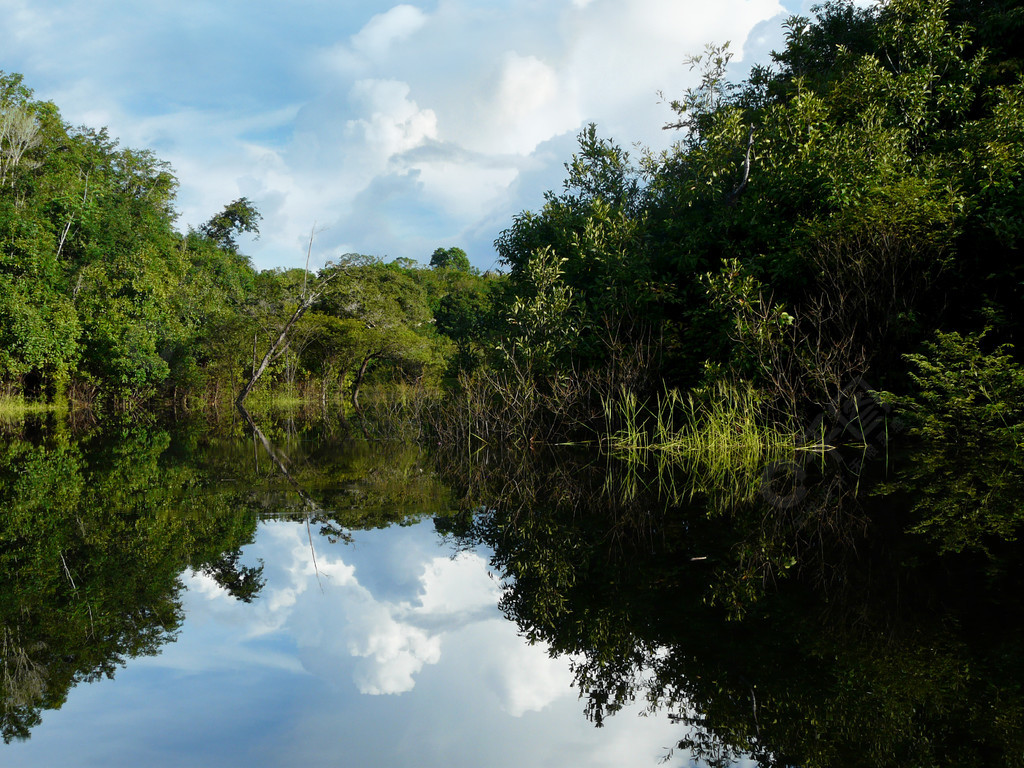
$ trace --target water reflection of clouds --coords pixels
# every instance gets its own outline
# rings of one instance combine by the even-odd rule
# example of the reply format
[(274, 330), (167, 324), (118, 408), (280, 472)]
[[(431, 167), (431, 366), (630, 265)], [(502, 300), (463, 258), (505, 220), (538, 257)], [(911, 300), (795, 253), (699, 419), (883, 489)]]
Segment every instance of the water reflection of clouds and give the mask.
[[(576, 700), (567, 660), (551, 658), (545, 646), (526, 643), (496, 609), (501, 589), (489, 573), (487, 561), (478, 553), (465, 552), (452, 557), (419, 551), (418, 579), (405, 582), (405, 595), (381, 599), (360, 582), (360, 575), (378, 564), (366, 557), (358, 567), (344, 561), (351, 549), (327, 546), (315, 541), (316, 567), (306, 531), (291, 524), (273, 523), (266, 526), (253, 553), (264, 560), (267, 583), (245, 636), (252, 638), (278, 632), (293, 638), (302, 666), (311, 673), (338, 686), (341, 670), (350, 669), (351, 680), (360, 693), (371, 695), (408, 693), (416, 686), (416, 677), (425, 666), (441, 662), (443, 645), (452, 651), (454, 666), (473, 679), (478, 690), (488, 692), (501, 711), (518, 718), (529, 712), (539, 712), (563, 696)], [(206, 611), (235, 611), (238, 607), (224, 601), (224, 591), (199, 574), (188, 576), (188, 588), (207, 601)]]
[[(416, 675), (427, 664), (436, 664), (441, 657), (442, 636), (490, 606), (492, 619), (498, 590), (487, 574), (485, 561), (478, 554), (462, 553), (456, 559), (435, 556), (419, 564), (420, 576), (403, 598), (379, 598), (360, 582), (356, 567), (344, 561), (351, 550), (316, 542), (316, 563), (304, 528), (277, 522), (267, 526), (253, 552), (264, 559), (267, 586), (252, 611), (243, 635), (248, 640), (279, 632), (293, 640), (302, 664), (312, 673), (338, 683), (339, 670), (348, 669), (359, 692), (366, 694), (399, 694), (413, 689)], [(217, 614), (238, 612), (238, 607), (224, 601), (222, 593), (199, 574), (187, 578), (189, 589), (202, 599), (190, 607), (190, 615), (200, 612)], [(360, 566), (360, 572), (373, 566), (369, 561)]]
[(244, 562), (265, 561), (266, 588), (253, 604), (237, 603), (205, 575), (187, 575), (184, 599), (188, 618), (178, 638), (159, 657), (134, 660), (111, 681), (75, 688), (62, 710), (46, 713), (31, 742), (3, 752), (4, 765), (43, 766), (62, 764), (91, 765), (207, 765), (234, 766), (337, 765), (510, 766), (537, 765), (652, 766), (680, 735), (679, 727), (658, 718), (636, 718), (637, 707), (622, 712), (598, 731), (584, 719), (566, 659), (551, 659), (544, 645), (528, 645), (496, 608), (499, 586), (489, 575), (484, 555), (470, 552), (454, 557), (439, 547), (431, 524), (359, 533), (353, 546), (330, 545), (316, 536), (317, 569), (313, 568), (306, 528), (285, 523), (262, 525), (256, 544), (244, 551)]

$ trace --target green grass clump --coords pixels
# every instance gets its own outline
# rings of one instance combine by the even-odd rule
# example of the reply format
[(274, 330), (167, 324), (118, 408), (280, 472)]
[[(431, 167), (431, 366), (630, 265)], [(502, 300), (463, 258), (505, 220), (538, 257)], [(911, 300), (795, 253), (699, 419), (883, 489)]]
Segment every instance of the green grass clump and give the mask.
[(715, 507), (725, 508), (756, 496), (762, 484), (764, 468), (775, 462), (789, 460), (798, 449), (799, 432), (772, 424), (766, 417), (760, 394), (749, 384), (735, 385), (721, 383), (686, 395), (671, 389), (659, 397), (652, 408), (630, 392), (624, 392), (618, 400), (604, 402), (607, 428), (606, 446), (610, 453), (647, 474), (654, 468), (658, 479), (659, 494), (678, 503), (699, 493), (717, 500)]
[(729, 468), (759, 466), (796, 450), (798, 432), (772, 425), (764, 418), (759, 393), (751, 386), (720, 383), (711, 388), (686, 395), (671, 389), (658, 398), (653, 408), (642, 402), (631, 392), (625, 392), (618, 401), (605, 401), (606, 423), (621, 423), (621, 428), (609, 432), (606, 444), (613, 454), (625, 456), (651, 453), (676, 461), (691, 463), (695, 461), (710, 467)]

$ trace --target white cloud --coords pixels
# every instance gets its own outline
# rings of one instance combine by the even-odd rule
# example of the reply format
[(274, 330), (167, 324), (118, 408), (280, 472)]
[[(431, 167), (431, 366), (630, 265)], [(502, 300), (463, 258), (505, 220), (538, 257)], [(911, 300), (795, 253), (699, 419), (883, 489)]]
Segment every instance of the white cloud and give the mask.
[(462, 553), (454, 558), (434, 558), (425, 565), (421, 579), (423, 590), (415, 609), (416, 613), (428, 615), (450, 615), (496, 605), (499, 595), (498, 586), (488, 577), (486, 561), (478, 555), (470, 553)]
[(505, 55), (493, 102), (483, 110), (475, 124), (482, 128), (466, 142), (470, 149), (498, 154), (528, 155), (542, 142), (556, 135), (575, 129), (583, 118), (576, 108), (576, 101), (568, 91), (568, 86), (553, 67), (535, 56), (510, 52)]
[[(240, 646), (233, 652), (246, 659), (257, 653), (249, 645), (287, 635), (298, 650), (298, 657), (308, 673), (331, 679), (340, 669), (351, 669), (351, 681), (360, 693), (370, 695), (401, 694), (412, 690), (422, 667), (439, 663), (446, 634), (467, 622), (481, 621), (482, 610), (488, 619), (496, 616), (497, 587), (488, 576), (486, 562), (476, 554), (464, 553), (455, 558), (438, 557), (425, 561), (416, 580), (417, 593), (401, 600), (382, 599), (360, 582), (356, 567), (343, 559), (346, 549), (324, 549), (321, 540), (314, 539), (316, 565), (305, 528), (293, 524), (273, 523), (261, 525), (261, 537), (274, 555), (265, 557), (266, 586), (257, 602), (244, 608), (247, 618)], [(187, 577), (187, 587), (213, 611), (234, 625), (241, 609), (212, 579), (199, 573)]]
[(230, 593), (210, 576), (197, 572), (190, 572), (183, 578), (186, 588), (194, 591), (210, 600), (232, 600)]
[[(579, 764), (611, 768), (652, 766), (687, 731), (664, 717), (639, 717), (645, 703), (627, 706), (599, 730), (586, 720), (565, 659), (550, 659), (544, 645), (527, 645), (493, 605), (497, 595), (484, 558), (474, 552), (446, 557), (429, 522), (420, 526), (359, 533), (353, 546), (330, 546), (314, 536), (320, 580), (314, 570), (306, 527), (283, 521), (261, 524), (255, 544), (244, 549), (244, 559), (263, 558), (268, 586), (253, 605), (224, 600), (202, 577), (186, 577), (186, 620), (178, 639), (156, 657), (135, 659), (112, 680), (76, 688), (64, 707), (49, 713), (31, 741), (22, 747), (24, 765), (48, 766), (60, 761), (53, 753), (78, 731), (88, 733), (80, 763), (116, 765), (171, 748), (167, 732), (192, 734), (186, 745), (175, 743), (173, 755), (191, 746), (199, 760), (219, 755), (222, 763), (253, 765), (325, 765), (337, 763), (341, 743), (349, 763), (463, 767)], [(277, 627), (271, 632), (251, 631), (252, 625)], [(267, 616), (271, 601), (275, 604), (273, 621)], [(366, 656), (352, 656), (351, 643)]]
[[(440, 0), (425, 10), (414, 5), (368, 0), (353, 4), (304, 3), (300, 9), (230, 0), (217, 4), (194, 1), (160, 4), (144, 14), (122, 0), (83, 5), (61, 0), (43, 12), (23, 0), (0, 0), (0, 33), (7, 44), (4, 67), (23, 73), (42, 98), (54, 98), (72, 124), (106, 125), (129, 146), (150, 146), (176, 167), (180, 181), (181, 226), (199, 224), (236, 197), (249, 196), (264, 212), (261, 240), (243, 244), (262, 267), (298, 265), (312, 224), (329, 230), (316, 244), (320, 263), (341, 248), (426, 259), (433, 238), (458, 238), (482, 267), (492, 263), (491, 241), (521, 206), (535, 205), (543, 191), (523, 185), (522, 169), (531, 166), (531, 180), (551, 179), (556, 187), (567, 157), (549, 157), (542, 150), (596, 120), (602, 133), (629, 147), (635, 140), (660, 147), (673, 139), (659, 129), (669, 116), (655, 94), (678, 95), (694, 78), (682, 62), (709, 42), (731, 40), (739, 53), (750, 30), (784, 10), (777, 0), (572, 0), (566, 4), (511, 0), (486, 5), (464, 0)], [(773, 37), (771, 25), (759, 27), (750, 49), (762, 56)], [(424, 157), (416, 153), (433, 145), (448, 148), (444, 157)], [(365, 226), (368, 206), (375, 226)]]
[(513, 52), (506, 55), (500, 81), (498, 86), (496, 103), (497, 117), (500, 121), (517, 123), (533, 115), (541, 109), (549, 105), (557, 98), (559, 89), (557, 73), (549, 66), (534, 56), (521, 56)]
[(356, 667), (355, 681), (361, 693), (374, 695), (405, 693), (415, 686), (414, 675), (420, 671), (425, 664), (436, 664), (441, 658), (441, 638), (416, 627), (397, 621), (385, 607), (364, 617), (368, 624), (363, 626), (351, 625), (350, 632), (358, 636), (349, 642), (349, 651), (355, 656), (363, 657), (366, 662)]
[(46, 13), (34, 8), (25, 0), (15, 0), (15, 2), (7, 2), (0, 6), (7, 20), (5, 27), (9, 27), (10, 32), (5, 42), (6, 46), (17, 49), (18, 45), (26, 45), (31, 51), (39, 41), (44, 40), (49, 33), (50, 21)]
[(520, 172), (514, 167), (488, 167), (451, 161), (417, 162), (413, 166), (419, 173), (418, 178), (428, 195), (450, 215), (471, 221), (485, 215), (496, 202), (502, 199)]
[(387, 53), (392, 45), (405, 40), (418, 30), (425, 24), (427, 17), (420, 9), (410, 5), (403, 4), (394, 7), (385, 13), (374, 16), (351, 40), (353, 49), (369, 57), (378, 58)]
[(573, 677), (565, 658), (552, 659), (542, 645), (527, 645), (517, 636), (502, 655), (502, 664), (496, 671), (492, 681), (496, 688), (504, 710), (514, 717), (520, 717), (530, 711), (541, 711), (562, 697), (575, 697), (572, 687)]
[(375, 65), (381, 65), (399, 44), (404, 43), (427, 23), (428, 17), (423, 11), (412, 5), (402, 4), (374, 16), (358, 31), (345, 42), (333, 45), (316, 56), (319, 63), (341, 78), (366, 71)]
[(374, 158), (377, 172), (382, 171), (387, 160), (395, 155), (417, 147), (427, 140), (437, 137), (437, 118), (431, 109), (422, 110), (409, 97), (410, 89), (408, 83), (392, 80), (360, 80), (353, 85), (350, 98), (353, 107), (364, 116), (346, 121), (345, 137), (358, 143), (361, 157), (368, 153)]

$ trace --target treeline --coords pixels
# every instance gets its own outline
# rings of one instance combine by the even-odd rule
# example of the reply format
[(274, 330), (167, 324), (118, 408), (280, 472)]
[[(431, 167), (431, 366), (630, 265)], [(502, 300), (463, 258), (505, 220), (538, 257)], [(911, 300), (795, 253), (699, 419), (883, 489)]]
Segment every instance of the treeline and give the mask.
[(1024, 86), (1024, 6), (1009, 0), (894, 0), (867, 8), (836, 0), (814, 8), (814, 19), (794, 17), (786, 23), (786, 47), (739, 84), (727, 81), (728, 47), (711, 47), (691, 60), (701, 82), (670, 105), (676, 116), (666, 128), (681, 133), (673, 150), (634, 159), (592, 126), (583, 132), (562, 191), (549, 193), (543, 210), (521, 214), (496, 242), (517, 301), (510, 308), (512, 342), (520, 359), (545, 372), (598, 371), (602, 381), (648, 384), (649, 393), (667, 385), (719, 393), (721, 384), (753, 384), (776, 411), (795, 415), (836, 403), (847, 383), (866, 375), (872, 386), (914, 393), (906, 405), (935, 412), (975, 403), (995, 422), (1020, 424), (1024, 377), (1011, 346), (1022, 338), (1024, 272), (1020, 250), (1024, 233)]
[(704, 393), (754, 387), (770, 410), (790, 416), (836, 403), (846, 384), (865, 374), (872, 386), (910, 393), (909, 407), (947, 410), (958, 396), (942, 382), (971, 383), (992, 418), (1016, 425), (1024, 380), (1014, 348), (1022, 332), (1024, 205), (1024, 9), (1014, 0), (894, 0), (867, 8), (834, 0), (786, 23), (786, 47), (738, 83), (728, 81), (729, 47), (711, 47), (690, 61), (701, 81), (670, 106), (679, 140), (670, 151), (631, 156), (591, 126), (583, 131), (562, 190), (549, 192), (542, 210), (519, 214), (495, 242), (507, 275), (477, 275), (460, 249), (437, 249), (429, 267), (348, 256), (313, 276), (299, 270), (256, 273), (237, 247), (237, 235), (258, 230), (259, 213), (243, 198), (185, 236), (173, 230), (175, 178), (151, 153), (120, 149), (105, 133), (67, 127), (52, 104), (36, 102), (15, 75), (0, 80), (3, 132), (0, 177), (0, 380), (8, 390), (52, 391), (73, 383), (116, 393), (236, 392), (263, 367), (263, 379), (326, 397), (357, 390), (367, 376), (425, 382), (461, 374), (464, 391), (505, 407), (524, 386), (543, 396), (530, 401), (565, 416), (568, 402), (585, 418), (594, 417), (605, 397), (624, 390), (650, 395), (672, 386)]
[(402, 260), (388, 264), (371, 257), (347, 255), (319, 275), (300, 269), (257, 272), (238, 248), (238, 236), (259, 231), (260, 214), (245, 197), (230, 203), (204, 224), (181, 235), (174, 227), (176, 180), (167, 164), (150, 152), (123, 148), (104, 131), (69, 127), (54, 104), (35, 100), (19, 75), (0, 75), (0, 392), (40, 397), (68, 394), (81, 399), (112, 398), (119, 402), (190, 396), (212, 400), (236, 396), (301, 303), (335, 272), (343, 273), (293, 325), (262, 376), (266, 383), (330, 397), (370, 374), (419, 380), (442, 377), (454, 356), (467, 361), (475, 347), (467, 337), (475, 321), (464, 313), (482, 307), (494, 278), (477, 274), (460, 248), (437, 249), (427, 269)]

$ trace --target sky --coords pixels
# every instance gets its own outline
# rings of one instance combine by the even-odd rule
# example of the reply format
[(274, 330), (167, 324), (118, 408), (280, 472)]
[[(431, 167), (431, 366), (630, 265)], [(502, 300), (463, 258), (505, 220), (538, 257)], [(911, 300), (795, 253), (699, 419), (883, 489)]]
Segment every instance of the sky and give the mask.
[(791, 13), (806, 13), (810, 2), (792, 0), (421, 0), (417, 2), (310, 0), (148, 0), (0, 0), (0, 70), (21, 73), (38, 98), (54, 101), (69, 124), (108, 129), (125, 147), (150, 149), (173, 166), (179, 181), (179, 229), (200, 225), (240, 196), (250, 199), (263, 215), (259, 240), (242, 239), (242, 249), (259, 269), (302, 267), (311, 235), (315, 266), (346, 252), (426, 262), (436, 247), (462, 246), (479, 269), (498, 268), (493, 241), (520, 211), (540, 208), (545, 190), (560, 188), (580, 130), (593, 121), (603, 136), (633, 150), (666, 148), (676, 137), (661, 127), (673, 117), (666, 104), (696, 81), (684, 61), (710, 43), (731, 42), (737, 77), (782, 45), (782, 21)]
[[(74, 687), (60, 710), (47, 710), (28, 741), (0, 747), (3, 765), (13, 768), (42, 768), (61, 764), (94, 767), (208, 765), (256, 768), (284, 766), (391, 765), (453, 768), (587, 765), (597, 768), (655, 768), (684, 734), (685, 727), (659, 715), (643, 717), (643, 702), (624, 707), (598, 729), (586, 719), (567, 657), (552, 657), (542, 643), (530, 645), (496, 607), (502, 586), (489, 570), (487, 551), (455, 552), (441, 541), (429, 519), (415, 526), (353, 532), (354, 544), (331, 544), (315, 536), (315, 567), (305, 526), (290, 522), (262, 522), (255, 543), (242, 552), (247, 565), (263, 561), (266, 584), (253, 604), (238, 603), (208, 576), (186, 572), (183, 602), (187, 618), (177, 638), (156, 656), (132, 659), (110, 679)], [(689, 766), (688, 755), (678, 753), (669, 765)], [(741, 759), (736, 768), (751, 768), (752, 762)]]

